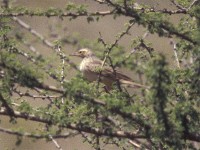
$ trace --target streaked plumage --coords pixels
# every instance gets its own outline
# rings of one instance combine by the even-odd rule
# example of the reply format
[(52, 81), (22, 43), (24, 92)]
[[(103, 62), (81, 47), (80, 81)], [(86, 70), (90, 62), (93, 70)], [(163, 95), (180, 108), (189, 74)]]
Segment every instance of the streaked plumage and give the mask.
[(103, 62), (99, 59), (97, 58), (91, 50), (84, 48), (85, 49), (81, 49), (73, 54), (71, 55), (73, 56), (77, 56), (83, 58), (83, 59), (79, 67), (84, 76), (87, 80), (91, 82), (93, 81), (97, 81), (99, 77), (100, 72), (101, 72), (101, 76), (100, 81), (101, 82), (104, 84), (105, 84), (107, 90), (113, 89), (112, 88), (112, 86), (114, 82), (119, 81), (119, 83), (123, 85), (123, 84), (134, 87), (140, 87), (145, 88), (145, 86), (138, 84), (133, 82), (132, 79), (118, 71), (116, 69), (115, 73), (112, 68), (106, 65), (106, 63), (102, 68), (102, 64)]

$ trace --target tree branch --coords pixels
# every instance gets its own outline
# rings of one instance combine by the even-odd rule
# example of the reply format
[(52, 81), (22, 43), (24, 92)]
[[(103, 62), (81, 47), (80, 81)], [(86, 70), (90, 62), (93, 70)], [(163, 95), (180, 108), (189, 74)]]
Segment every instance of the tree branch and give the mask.
[(6, 100), (6, 98), (5, 100), (3, 96), (0, 92), (0, 101), (2, 102), (2, 106), (5, 107), (5, 108), (7, 112), (10, 117), (15, 117), (15, 115), (14, 111), (11, 107), (10, 105), (9, 107), (9, 105)]
[[(139, 14), (137, 13), (139, 12), (135, 12), (134, 9), (132, 9), (128, 7), (126, 8), (118, 4), (114, 3), (109, 0), (105, 0), (107, 3), (113, 7), (118, 9), (118, 13), (127, 16), (134, 18), (140, 19), (141, 18)], [(167, 25), (163, 23), (160, 23), (159, 27), (164, 29), (165, 30), (169, 32), (169, 34), (173, 35), (177, 35), (176, 36), (190, 42), (194, 44), (194, 45), (197, 44), (197, 41), (195, 41), (190, 37), (173, 29), (172, 29)], [(164, 8), (163, 12), (172, 13), (173, 15), (173, 12), (171, 11), (165, 10)], [(153, 12), (157, 12), (153, 9), (152, 10)], [(151, 23), (151, 20), (148, 22), (146, 23)], [(179, 10), (182, 11), (187, 11), (185, 10)], [(176, 13), (179, 12), (178, 10)], [(145, 8), (144, 9), (145, 11)]]
[[(19, 24), (20, 26), (27, 30), (33, 35), (40, 39), (43, 43), (43, 44), (52, 49), (56, 52), (54, 48), (54, 44), (52, 44), (49, 40), (45, 39), (45, 37), (34, 29), (29, 25), (20, 19), (16, 17), (13, 17), (13, 20)], [(77, 70), (78, 70), (78, 69), (74, 63), (69, 60), (66, 56), (65, 54), (64, 57), (63, 55), (65, 61), (73, 68)]]
[[(49, 135), (34, 134), (26, 132), (13, 131), (13, 130), (8, 129), (0, 127), (0, 132), (1, 132), (14, 135), (19, 136), (23, 136), (32, 138), (39, 139), (48, 138)], [(68, 133), (57, 135), (51, 135), (52, 137), (57, 139), (60, 138), (68, 138), (72, 136), (74, 136), (78, 133), (74, 132), (71, 132), (73, 133), (68, 132)]]
[(105, 11), (101, 11), (91, 12), (78, 13), (66, 12), (59, 13), (61, 14), (54, 13), (40, 12), (42, 13), (34, 12), (18, 12), (4, 13), (0, 13), (0, 16), (3, 17), (12, 17), (27, 16), (41, 16), (45, 17), (43, 16), (50, 17), (74, 17), (72, 18), (87, 16), (103, 16), (112, 15), (114, 12), (114, 10), (111, 11), (109, 10)]
[[(62, 127), (67, 128), (81, 132), (84, 132), (96, 135), (103, 136), (107, 136), (112, 137), (121, 138), (136, 139), (134, 138), (144, 139), (147, 137), (143, 135), (137, 135), (131, 132), (121, 131), (115, 131), (104, 129), (97, 128), (93, 127), (83, 126), (79, 124), (69, 123), (69, 124), (61, 126)], [(33, 121), (39, 122), (47, 124), (51, 124), (53, 123), (52, 120), (45, 119), (37, 116), (25, 113), (21, 113), (17, 111), (14, 111), (15, 116), (16, 118), (20, 118)], [(10, 115), (5, 110), (1, 109), (0, 111), (0, 115)]]

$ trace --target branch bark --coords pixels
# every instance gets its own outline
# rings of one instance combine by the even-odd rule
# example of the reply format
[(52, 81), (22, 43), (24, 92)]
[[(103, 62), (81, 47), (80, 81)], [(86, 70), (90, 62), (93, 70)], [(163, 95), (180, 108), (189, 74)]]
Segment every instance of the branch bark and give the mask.
[[(63, 125), (62, 127), (74, 130), (81, 132), (84, 132), (96, 135), (102, 136), (106, 136), (120, 138), (137, 139), (144, 139), (147, 137), (143, 135), (138, 135), (131, 132), (121, 131), (113, 131), (105, 129), (96, 128), (92, 127), (83, 126), (79, 124), (70, 123), (66, 125)], [(51, 124), (53, 123), (52, 120), (45, 119), (37, 116), (25, 113), (21, 113), (17, 111), (14, 111), (15, 117), (38, 122), (47, 124)], [(1, 109), (0, 111), (0, 115), (3, 115), (8, 116), (9, 114), (5, 110)]]

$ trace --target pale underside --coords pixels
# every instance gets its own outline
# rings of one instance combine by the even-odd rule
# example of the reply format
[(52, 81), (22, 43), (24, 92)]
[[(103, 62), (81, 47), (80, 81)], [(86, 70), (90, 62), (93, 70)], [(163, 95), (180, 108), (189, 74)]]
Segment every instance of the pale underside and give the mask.
[[(106, 88), (110, 90), (112, 87), (113, 83), (119, 81), (120, 84), (131, 84), (132, 80), (132, 79), (118, 71), (119, 70), (114, 71), (113, 68), (110, 67), (105, 64), (102, 68), (102, 61), (95, 57), (85, 57), (81, 63), (80, 66), (80, 70), (83, 74), (86, 79), (91, 82), (95, 81), (99, 81), (105, 84)], [(99, 79), (100, 77), (100, 81)]]

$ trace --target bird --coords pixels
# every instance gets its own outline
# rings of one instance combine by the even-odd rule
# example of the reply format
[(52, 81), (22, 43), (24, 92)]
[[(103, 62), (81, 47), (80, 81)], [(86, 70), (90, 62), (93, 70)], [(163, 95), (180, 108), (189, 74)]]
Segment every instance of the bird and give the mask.
[(106, 91), (109, 91), (113, 89), (113, 85), (114, 83), (118, 83), (123, 86), (131, 87), (146, 88), (144, 89), (148, 88), (147, 86), (136, 83), (129, 77), (118, 70), (115, 70), (103, 61), (101, 60), (97, 57), (95, 55), (90, 49), (86, 48), (83, 48), (69, 55), (74, 56), (76, 56), (81, 58), (82, 60), (80, 64), (79, 69), (83, 74), (84, 77), (90, 82), (97, 81), (103, 83), (105, 86)]

